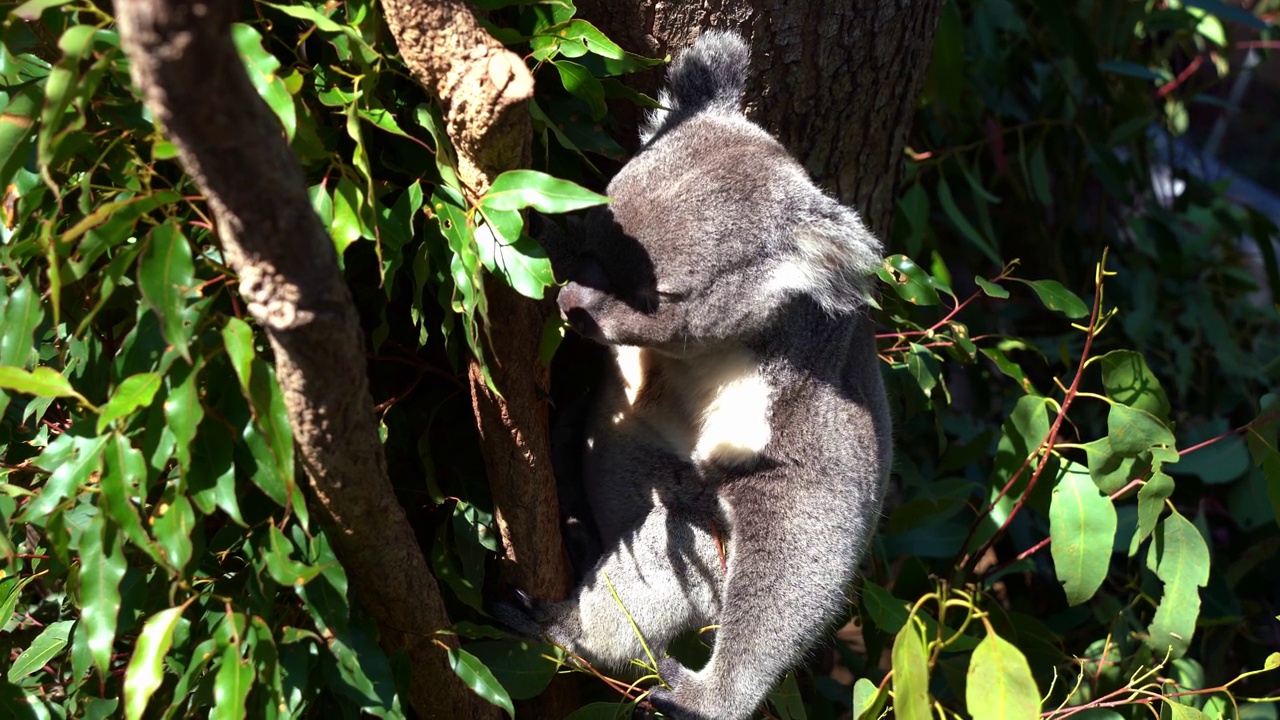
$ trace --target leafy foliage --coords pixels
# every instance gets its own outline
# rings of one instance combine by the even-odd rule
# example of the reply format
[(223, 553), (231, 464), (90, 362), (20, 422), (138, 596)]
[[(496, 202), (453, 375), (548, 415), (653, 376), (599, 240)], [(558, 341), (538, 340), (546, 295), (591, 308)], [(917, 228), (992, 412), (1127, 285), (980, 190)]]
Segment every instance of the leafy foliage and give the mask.
[[(1192, 110), (1237, 69), (1227, 63), (1228, 30), (1272, 33), (1270, 17), (1209, 0), (1182, 3), (953, 0), (945, 9), (907, 163), (891, 255), (882, 267), (881, 349), (898, 423), (900, 497), (877, 540), (858, 602), (833, 656), (836, 672), (796, 672), (770, 697), (777, 717), (925, 717), (937, 712), (987, 717), (1092, 714), (1275, 718), (1280, 437), (1280, 316), (1262, 296), (1280, 297), (1274, 255), (1257, 280), (1241, 266), (1240, 240), (1276, 232), (1262, 215), (1227, 198), (1222, 187), (1180, 171), (1181, 195), (1166, 193), (1170, 139), (1190, 131)], [(270, 352), (238, 301), (206, 208), (132, 89), (112, 19), (99, 5), (71, 0), (29, 0), (5, 17), (0, 48), (0, 210), (0, 479), (0, 616), (8, 659), (0, 697), (15, 717), (275, 717), (406, 714), (404, 659), (385, 655), (368, 620), (351, 604), (346, 574), (307, 507)], [(526, 233), (520, 211), (567, 212), (600, 203), (601, 170), (622, 159), (607, 101), (655, 106), (618, 77), (651, 66), (576, 17), (572, 3), (483, 1), (494, 35), (527, 53), (539, 90), (530, 107), (537, 167), (503, 174), (474, 205), (460, 185), (440, 111), (391, 54), (376, 2), (247, 4), (233, 36), (250, 77), (307, 171), (313, 208), (329, 229), (368, 331), (372, 384), (392, 475), (425, 545), (464, 647), (449, 652), (456, 674), (508, 715), (566, 668), (596, 675), (576, 719), (625, 717), (644, 692), (543, 644), (518, 641), (490, 627), (482, 609), (499, 541), (459, 369), (468, 354), (482, 355), (492, 277), (535, 299), (554, 281), (544, 253)]]

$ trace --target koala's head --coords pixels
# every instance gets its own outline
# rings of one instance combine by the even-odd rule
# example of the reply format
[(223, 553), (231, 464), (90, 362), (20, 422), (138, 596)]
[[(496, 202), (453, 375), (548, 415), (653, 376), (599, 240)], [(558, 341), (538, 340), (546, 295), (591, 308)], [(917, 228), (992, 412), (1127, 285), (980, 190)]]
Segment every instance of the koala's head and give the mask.
[(596, 210), (575, 228), (573, 261), (557, 263), (557, 274), (566, 273), (569, 281), (557, 297), (561, 312), (576, 330), (601, 342), (649, 347), (678, 354), (767, 331), (779, 308), (806, 295), (832, 314), (852, 313), (862, 306), (869, 291), (867, 279), (880, 262), (880, 245), (854, 212), (822, 193), (780, 143), (741, 113), (749, 50), (740, 37), (711, 30), (676, 60), (670, 73), (670, 89), (661, 96), (667, 110), (654, 115), (642, 135), (645, 145), (608, 185), (612, 205)]

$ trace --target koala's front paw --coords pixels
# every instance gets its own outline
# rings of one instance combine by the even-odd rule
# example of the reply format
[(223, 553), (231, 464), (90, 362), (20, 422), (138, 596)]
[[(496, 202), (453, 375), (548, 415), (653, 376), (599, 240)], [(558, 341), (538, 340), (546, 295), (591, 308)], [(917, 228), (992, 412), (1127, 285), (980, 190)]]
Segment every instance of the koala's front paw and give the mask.
[[(713, 716), (697, 709), (706, 705), (703, 701), (704, 690), (699, 686), (696, 675), (672, 658), (663, 658), (659, 663), (659, 674), (671, 688), (657, 687), (650, 691), (647, 700), (654, 710), (661, 713), (666, 720), (715, 720)], [(638, 712), (633, 717), (645, 719), (654, 717), (646, 711)]]
[(546, 634), (546, 620), (545, 603), (533, 598), (524, 591), (517, 589), (511, 592), (509, 601), (497, 601), (491, 609), (491, 615), (513, 633), (531, 639), (540, 639)]

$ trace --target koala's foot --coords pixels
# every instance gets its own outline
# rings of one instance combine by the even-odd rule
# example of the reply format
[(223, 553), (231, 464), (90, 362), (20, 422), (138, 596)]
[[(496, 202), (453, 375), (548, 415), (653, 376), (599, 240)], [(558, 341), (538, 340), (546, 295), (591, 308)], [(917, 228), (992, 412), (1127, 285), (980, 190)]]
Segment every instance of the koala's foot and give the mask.
[[(706, 690), (700, 686), (696, 674), (690, 671), (677, 661), (671, 658), (663, 658), (659, 663), (659, 673), (669, 687), (657, 687), (650, 691), (647, 700), (654, 710), (661, 713), (666, 720), (719, 720), (716, 716), (709, 713), (705, 708), (715, 707)], [(647, 720), (656, 717), (647, 711), (641, 712), (639, 707), (633, 716)]]

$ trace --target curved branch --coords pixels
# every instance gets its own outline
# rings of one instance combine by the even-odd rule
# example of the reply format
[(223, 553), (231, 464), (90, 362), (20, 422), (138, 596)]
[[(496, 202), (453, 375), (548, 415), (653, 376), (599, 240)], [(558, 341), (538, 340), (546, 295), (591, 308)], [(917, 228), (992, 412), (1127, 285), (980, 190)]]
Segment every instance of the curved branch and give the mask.
[(298, 448), (319, 505), (319, 515), (363, 605), (378, 624), (383, 645), (390, 652), (407, 650), (415, 674), (411, 703), (422, 717), (492, 717), (496, 710), (468, 690), (450, 669), (434, 632), (450, 624), (433, 577), (387, 477), (385, 457), (376, 432), (357, 315), (337, 264), (333, 243), (307, 200), (304, 175), (282, 134), (279, 123), (251, 85), (230, 36), (229, 25), (236, 5), (218, 0), (117, 0), (118, 23), (134, 81), (144, 92), (146, 103), (177, 148), (183, 165), (205, 195), (214, 214), (228, 265), (237, 273), (249, 310), (266, 331), (276, 357), (277, 374)]

